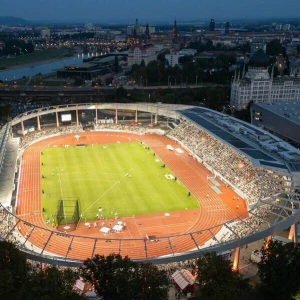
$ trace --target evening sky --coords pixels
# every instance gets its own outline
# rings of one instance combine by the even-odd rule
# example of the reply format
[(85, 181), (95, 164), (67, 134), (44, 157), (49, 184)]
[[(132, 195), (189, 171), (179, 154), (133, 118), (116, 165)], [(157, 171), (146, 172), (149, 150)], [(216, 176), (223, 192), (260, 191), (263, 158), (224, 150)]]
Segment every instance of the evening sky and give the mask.
[(94, 23), (115, 22), (134, 22), (136, 17), (143, 22), (171, 22), (176, 18), (179, 22), (192, 20), (201, 21), (206, 21), (212, 17), (218, 20), (225, 21), (229, 19), (250, 19), (299, 17), (300, 5), (300, 0), (194, 0), (0, 0), (1, 5), (0, 16), (11, 16), (23, 18), (30, 21), (41, 21), (90, 22)]

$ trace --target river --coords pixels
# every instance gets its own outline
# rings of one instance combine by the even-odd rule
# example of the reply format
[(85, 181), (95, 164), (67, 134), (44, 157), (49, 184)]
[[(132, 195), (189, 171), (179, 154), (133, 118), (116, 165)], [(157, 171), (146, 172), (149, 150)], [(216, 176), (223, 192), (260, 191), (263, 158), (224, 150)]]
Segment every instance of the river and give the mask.
[(30, 77), (34, 76), (40, 73), (44, 75), (55, 71), (66, 66), (76, 64), (82, 63), (83, 59), (89, 58), (91, 57), (100, 55), (100, 53), (94, 52), (96, 53), (80, 54), (76, 55), (76, 56), (45, 63), (40, 62), (36, 62), (36, 66), (33, 62), (33, 65), (24, 67), (11, 69), (0, 71), (0, 80), (4, 80), (2, 81), (5, 82), (22, 78), (23, 76)]

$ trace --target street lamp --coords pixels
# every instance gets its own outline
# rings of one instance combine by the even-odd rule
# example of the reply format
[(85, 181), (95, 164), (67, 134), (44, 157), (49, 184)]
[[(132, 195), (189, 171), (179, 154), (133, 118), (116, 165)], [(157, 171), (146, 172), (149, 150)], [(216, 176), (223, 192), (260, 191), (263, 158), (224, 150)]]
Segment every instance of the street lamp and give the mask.
[(169, 85), (170, 75), (169, 77), (168, 75), (168, 87)]

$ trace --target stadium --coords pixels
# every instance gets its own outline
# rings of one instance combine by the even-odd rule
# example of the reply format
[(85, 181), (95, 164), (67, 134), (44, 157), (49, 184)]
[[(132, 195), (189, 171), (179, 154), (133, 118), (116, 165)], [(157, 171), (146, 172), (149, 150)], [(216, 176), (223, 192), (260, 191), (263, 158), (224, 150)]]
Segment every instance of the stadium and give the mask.
[[(2, 240), (11, 241), (32, 260), (66, 266), (79, 266), (84, 259), (99, 254), (119, 253), (137, 261), (149, 261), (157, 264), (193, 259), (205, 252), (215, 251), (221, 253), (272, 235), (298, 223), (299, 217), (300, 151), (264, 130), (223, 114), (202, 107), (141, 103), (135, 104), (106, 103), (63, 105), (33, 110), (18, 116), (1, 128), (0, 136), (1, 146), (0, 152), (1, 180), (0, 187), (1, 217), (0, 230)], [(297, 236), (297, 226), (294, 226), (294, 240)], [(83, 159), (76, 156), (78, 151), (83, 153)], [(83, 161), (83, 168), (78, 168), (78, 161)], [(131, 162), (121, 170), (119, 165)], [(69, 187), (71, 179), (76, 183)], [(145, 205), (141, 202), (149, 197)], [(96, 172), (90, 178), (89, 172)], [(87, 182), (92, 182), (90, 189)], [(92, 201), (87, 205), (90, 196)], [(95, 185), (95, 178), (99, 179)]]

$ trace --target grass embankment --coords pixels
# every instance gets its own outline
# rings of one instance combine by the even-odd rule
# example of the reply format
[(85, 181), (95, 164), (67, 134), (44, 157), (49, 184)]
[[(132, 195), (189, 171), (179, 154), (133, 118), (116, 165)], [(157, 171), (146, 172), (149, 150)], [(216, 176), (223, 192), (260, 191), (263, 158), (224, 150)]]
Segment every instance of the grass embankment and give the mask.
[(118, 143), (114, 144), (89, 146), (84, 148), (68, 147), (44, 148), (41, 157), (41, 174), (45, 177), (42, 181), (42, 205), (45, 210), (44, 217), (56, 214), (59, 199), (80, 198), (80, 212), (89, 220), (95, 219), (99, 207), (103, 208), (103, 217), (114, 218), (112, 211), (117, 212), (118, 217), (155, 213), (164, 213), (172, 211), (197, 208), (199, 202), (192, 196), (188, 196), (188, 191), (180, 182), (166, 178), (165, 174), (172, 174), (168, 167), (162, 168), (163, 162), (149, 150), (138, 143)]
[(65, 57), (69, 57), (75, 55), (76, 52), (74, 50), (67, 48), (62, 48), (58, 49), (54, 48), (49, 48), (49, 49), (38, 51), (36, 51), (33, 53), (26, 54), (12, 57), (8, 58), (0, 58), (0, 69), (6, 69), (12, 67), (20, 67), (24, 65), (30, 65), (30, 64), (34, 65), (35, 63), (56, 59), (61, 59)]
[(31, 77), (30, 82), (28, 77), (11, 81), (8, 82), (9, 85), (25, 86), (27, 83), (29, 81), (28, 86), (33, 87), (53, 86), (63, 86), (67, 84), (66, 81), (67, 80), (61, 80), (54, 78), (54, 75), (52, 74), (49, 74), (45, 75), (37, 75), (33, 77)]

